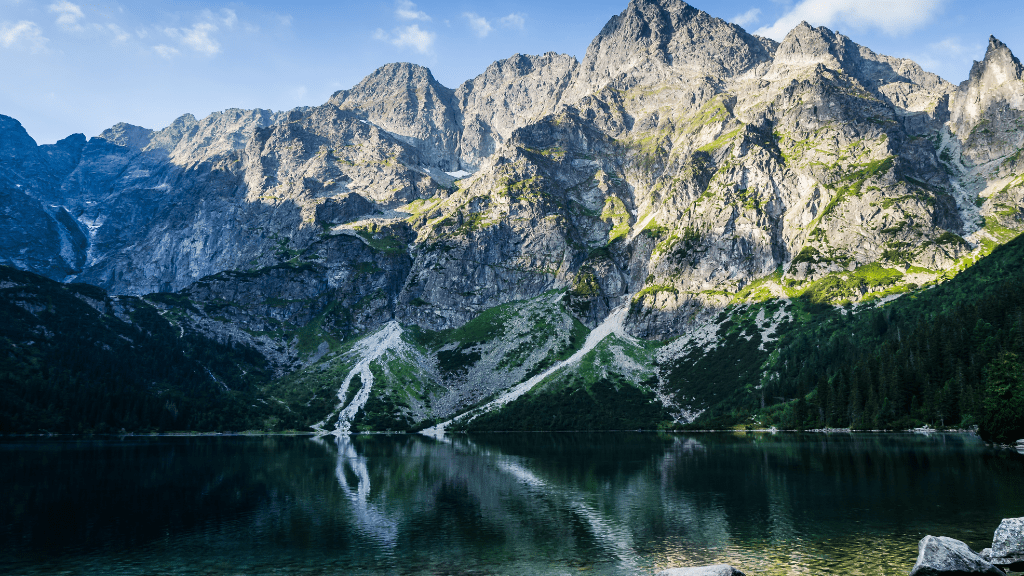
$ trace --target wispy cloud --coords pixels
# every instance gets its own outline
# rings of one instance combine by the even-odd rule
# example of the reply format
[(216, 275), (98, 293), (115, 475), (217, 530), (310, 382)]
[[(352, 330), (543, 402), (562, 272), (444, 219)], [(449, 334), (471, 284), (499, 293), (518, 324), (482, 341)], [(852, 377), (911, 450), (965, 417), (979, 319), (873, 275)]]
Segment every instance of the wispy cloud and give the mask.
[(491, 32), (492, 28), (491, 24), (483, 17), (471, 12), (466, 12), (462, 14), (468, 21), (471, 28), (477, 36), (482, 38), (487, 36)]
[(959, 38), (951, 37), (934, 43), (928, 44), (924, 53), (912, 54), (914, 60), (925, 69), (938, 73), (948, 80), (955, 80), (958, 75), (965, 75), (974, 60), (980, 60), (985, 56), (986, 44), (963, 44)]
[(735, 16), (731, 21), (731, 23), (744, 27), (755, 24), (760, 20), (761, 10), (758, 8), (753, 8), (743, 13)]
[(113, 35), (113, 39), (115, 43), (121, 43), (126, 41), (131, 38), (131, 34), (122, 29), (116, 24), (112, 23), (108, 23), (104, 28)]
[(525, 26), (525, 14), (512, 13), (499, 19), (499, 23), (504, 27), (523, 30)]
[(218, 23), (229, 29), (233, 29), (238, 22), (237, 14), (234, 10), (225, 8), (220, 10), (218, 13), (208, 9), (204, 9), (201, 13), (202, 19), (212, 23), (218, 24)]
[(166, 28), (164, 31), (167, 35), (180, 41), (183, 45), (188, 47), (197, 52), (202, 53), (208, 56), (212, 56), (220, 52), (220, 43), (215, 39), (211, 35), (218, 30), (217, 26), (209, 22), (198, 22), (191, 28), (175, 29), (177, 28)]
[(877, 28), (892, 36), (905, 34), (929, 22), (941, 9), (946, 0), (905, 0), (898, 2), (880, 2), (876, 0), (802, 0), (789, 11), (771, 25), (760, 28), (754, 33), (781, 41), (786, 34), (802, 21), (815, 25), (833, 28), (839, 25), (847, 25), (857, 29)]
[(436, 38), (436, 34), (432, 32), (420, 29), (416, 23), (408, 26), (396, 29), (393, 33), (388, 33), (379, 28), (373, 33), (373, 38), (380, 41), (385, 41), (401, 48), (406, 47), (410, 47), (421, 53), (425, 54), (430, 53), (434, 42)]
[(158, 45), (153, 47), (153, 50), (159, 55), (164, 58), (169, 60), (179, 53), (179, 50), (170, 46), (164, 45)]
[(49, 12), (58, 14), (56, 22), (61, 28), (70, 31), (81, 31), (83, 28), (78, 21), (84, 18), (84, 14), (79, 6), (66, 0), (62, 0), (48, 6)]
[(222, 16), (221, 20), (227, 28), (231, 29), (238, 21), (237, 15), (234, 10), (228, 9), (223, 9), (221, 12)]
[(397, 7), (395, 13), (398, 18), (408, 20), (414, 20), (431, 21), (431, 17), (424, 12), (416, 9), (416, 5), (412, 2), (408, 0), (401, 0), (397, 3)]
[(44, 37), (39, 26), (33, 22), (29, 21), (20, 21), (12, 25), (6, 22), (0, 23), (0, 46), (7, 48), (23, 49), (35, 53), (45, 52), (48, 39)]

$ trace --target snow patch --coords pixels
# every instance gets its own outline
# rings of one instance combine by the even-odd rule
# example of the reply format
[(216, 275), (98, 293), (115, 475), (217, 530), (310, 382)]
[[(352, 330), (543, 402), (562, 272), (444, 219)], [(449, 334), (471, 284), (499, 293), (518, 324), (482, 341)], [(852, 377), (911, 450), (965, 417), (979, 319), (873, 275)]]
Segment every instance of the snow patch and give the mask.
[(454, 172), (446, 172), (446, 174), (452, 177), (457, 179), (465, 177), (471, 175), (471, 173), (467, 171), (463, 170), (459, 170)]

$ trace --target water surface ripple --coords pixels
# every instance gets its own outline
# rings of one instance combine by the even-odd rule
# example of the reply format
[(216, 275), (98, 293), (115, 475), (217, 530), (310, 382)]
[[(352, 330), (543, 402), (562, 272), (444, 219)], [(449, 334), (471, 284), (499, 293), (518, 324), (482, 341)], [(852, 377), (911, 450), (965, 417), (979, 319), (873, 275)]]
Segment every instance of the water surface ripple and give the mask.
[(270, 574), (339, 575), (486, 575), (651, 574), (666, 567), (728, 562), (751, 574), (905, 575), (913, 564), (918, 540), (926, 534), (952, 536), (978, 549), (988, 545), (1001, 518), (1024, 515), (1024, 456), (990, 448), (971, 436), (938, 434), (748, 434), (571, 433), (454, 435), (439, 439), (409, 435), (362, 435), (338, 438), (274, 437), (128, 437), (121, 439), (0, 440), (0, 574), (243, 575)]

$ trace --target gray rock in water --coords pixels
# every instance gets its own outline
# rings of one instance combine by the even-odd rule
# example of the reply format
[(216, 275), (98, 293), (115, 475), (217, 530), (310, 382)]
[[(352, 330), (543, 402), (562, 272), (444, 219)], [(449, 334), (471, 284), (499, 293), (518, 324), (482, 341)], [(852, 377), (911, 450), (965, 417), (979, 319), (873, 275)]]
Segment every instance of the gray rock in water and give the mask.
[(946, 537), (929, 536), (924, 537), (919, 543), (919, 557), (909, 576), (967, 575), (972, 574), (990, 574), (994, 576), (1005, 575), (1003, 571), (996, 567), (974, 552), (964, 543), (958, 540)]
[(994, 534), (992, 548), (985, 548), (980, 555), (987, 561), (997, 566), (1006, 567), (1017, 572), (1024, 569), (1024, 517), (1018, 518), (1003, 519)]
[(744, 576), (743, 573), (729, 565), (725, 564), (697, 567), (671, 568), (660, 572), (655, 576)]

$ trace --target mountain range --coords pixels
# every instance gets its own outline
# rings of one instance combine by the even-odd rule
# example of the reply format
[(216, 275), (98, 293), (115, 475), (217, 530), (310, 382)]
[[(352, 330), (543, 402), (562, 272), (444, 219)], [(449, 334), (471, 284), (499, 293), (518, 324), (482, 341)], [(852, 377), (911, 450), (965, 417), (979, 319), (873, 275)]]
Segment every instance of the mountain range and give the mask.
[[(801, 23), (778, 44), (676, 0), (634, 0), (595, 37), (582, 61), (564, 54), (514, 55), (454, 89), (439, 84), (426, 67), (389, 63), (321, 105), (282, 112), (231, 109), (198, 119), (188, 113), (159, 131), (121, 123), (90, 139), (78, 133), (51, 145), (37, 145), (15, 119), (0, 115), (0, 263), (10, 267), (0, 288), (22, 327), (3, 338), (13, 364), (31, 373), (31, 358), (59, 318), (39, 294), (69, 294), (97, 313), (80, 321), (134, 326), (145, 310), (147, 332), (173, 348), (174, 331), (218, 352), (190, 356), (197, 374), (219, 395), (246, 394), (247, 425), (332, 431), (477, 427), (520, 405), (551, 412), (555, 427), (595, 426), (569, 416), (593, 412), (606, 428), (680, 424), (711, 417), (730, 389), (729, 405), (761, 410), (812, 400), (816, 382), (767, 398), (763, 386), (783, 372), (772, 361), (785, 331), (800, 324), (800, 314), (859, 315), (951, 280), (1024, 231), (1024, 65), (996, 38), (958, 87), (907, 60), (880, 55), (840, 34)], [(690, 372), (717, 348), (736, 351), (740, 338), (754, 347), (701, 377)], [(176, 429), (156, 407), (134, 421), (139, 428)], [(141, 398), (156, 398), (178, 385), (149, 373)], [(228, 385), (226, 375), (244, 364), (264, 375), (247, 384)], [(92, 416), (86, 430), (115, 425)], [(235, 353), (246, 361), (217, 363)]]

